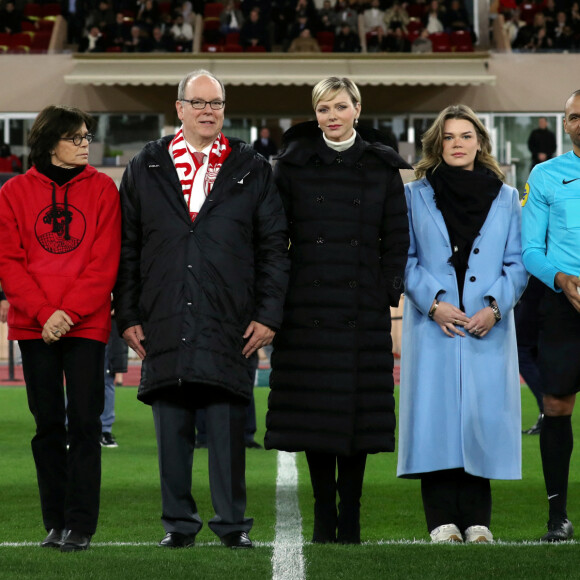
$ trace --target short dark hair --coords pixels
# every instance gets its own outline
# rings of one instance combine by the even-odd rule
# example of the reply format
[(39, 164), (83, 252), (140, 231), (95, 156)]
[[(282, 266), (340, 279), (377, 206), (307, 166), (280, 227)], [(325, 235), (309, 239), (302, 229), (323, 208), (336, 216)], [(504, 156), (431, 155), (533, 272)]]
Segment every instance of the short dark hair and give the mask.
[(49, 105), (42, 110), (35, 120), (28, 136), (28, 145), (30, 149), (29, 163), (42, 170), (50, 166), (51, 162), (51, 152), (63, 136), (71, 137), (85, 124), (90, 133), (96, 128), (97, 122), (93, 117), (77, 108), (61, 105)]

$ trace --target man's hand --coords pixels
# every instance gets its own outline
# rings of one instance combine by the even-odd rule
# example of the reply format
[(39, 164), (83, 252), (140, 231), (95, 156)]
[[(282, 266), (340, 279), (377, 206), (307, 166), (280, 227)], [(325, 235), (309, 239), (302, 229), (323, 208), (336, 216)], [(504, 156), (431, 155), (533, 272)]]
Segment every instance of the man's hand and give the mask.
[(59, 340), (68, 332), (73, 325), (73, 322), (70, 316), (62, 310), (57, 310), (49, 317), (44, 326), (42, 332), (42, 337), (45, 343), (51, 344)]
[(255, 321), (252, 321), (247, 328), (243, 336), (244, 339), (249, 339), (241, 353), (248, 359), (257, 349), (270, 345), (276, 333), (270, 328)]
[(555, 277), (555, 286), (560, 287), (576, 311), (580, 312), (580, 277), (569, 275), (562, 272), (558, 272)]
[(9, 304), (7, 300), (0, 300), (0, 322), (6, 322), (7, 320), (8, 312), (9, 308)]
[(134, 350), (140, 358), (142, 360), (146, 357), (146, 352), (143, 346), (142, 342), (145, 338), (142, 327), (141, 325), (136, 325), (128, 328), (123, 332), (123, 339), (127, 342), (128, 346)]

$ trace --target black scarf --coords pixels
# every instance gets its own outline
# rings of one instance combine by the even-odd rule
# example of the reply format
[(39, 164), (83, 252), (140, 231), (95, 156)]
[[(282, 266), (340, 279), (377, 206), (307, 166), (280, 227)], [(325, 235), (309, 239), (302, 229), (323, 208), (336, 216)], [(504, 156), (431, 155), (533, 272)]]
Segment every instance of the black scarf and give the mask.
[(474, 239), (478, 236), (481, 228), (486, 219), (493, 200), (496, 198), (503, 183), (492, 171), (476, 163), (473, 171), (457, 168), (442, 163), (434, 170), (427, 171), (426, 177), (434, 190), (434, 198), (436, 205), (442, 214), (446, 225), (452, 247), (452, 252), (449, 261), (456, 269), (460, 300), (462, 296), (465, 274)]
[(46, 167), (37, 167), (38, 170), (54, 182), (56, 182), (60, 187), (84, 171), (87, 165), (83, 165), (72, 168), (65, 168), (51, 164)]

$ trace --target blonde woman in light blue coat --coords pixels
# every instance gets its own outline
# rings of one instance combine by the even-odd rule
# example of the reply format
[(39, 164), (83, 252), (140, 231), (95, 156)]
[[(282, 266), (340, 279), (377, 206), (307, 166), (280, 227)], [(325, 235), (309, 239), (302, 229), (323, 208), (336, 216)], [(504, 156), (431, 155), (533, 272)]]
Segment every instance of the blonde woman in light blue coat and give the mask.
[(457, 105), (446, 108), (423, 137), (423, 158), (415, 168), (417, 180), (405, 186), (410, 227), (410, 250), (405, 276), (405, 301), (401, 360), (398, 477), (421, 478), (421, 489), (428, 530), (434, 542), (492, 542), (490, 479), (521, 479), (521, 456), (520, 388), (513, 308), (526, 286), (528, 276), (521, 260), (521, 210), (517, 190), (502, 183), (503, 175), (491, 153), (490, 136), (471, 108)]

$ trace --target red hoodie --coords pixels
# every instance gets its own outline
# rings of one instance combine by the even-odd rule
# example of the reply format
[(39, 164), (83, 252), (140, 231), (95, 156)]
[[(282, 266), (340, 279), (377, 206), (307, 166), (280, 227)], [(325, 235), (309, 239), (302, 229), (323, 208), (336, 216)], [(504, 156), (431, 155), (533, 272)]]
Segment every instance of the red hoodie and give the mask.
[(112, 179), (88, 165), (81, 173), (61, 187), (33, 167), (23, 175), (17, 176), (6, 182), (0, 191), (0, 280), (10, 305), (8, 319), (9, 331), (8, 338), (12, 340), (40, 339), (44, 324), (56, 310), (63, 310), (72, 318), (74, 325), (66, 336), (88, 338), (107, 343), (110, 332), (110, 295), (116, 278), (120, 254), (121, 226), (120, 204), (118, 191)]

